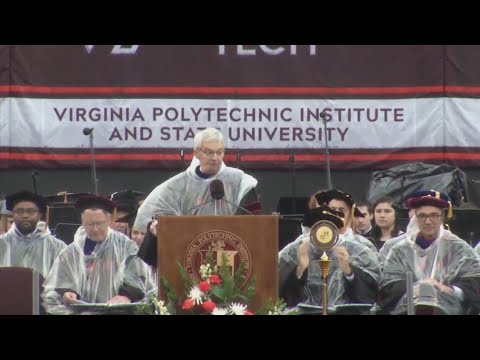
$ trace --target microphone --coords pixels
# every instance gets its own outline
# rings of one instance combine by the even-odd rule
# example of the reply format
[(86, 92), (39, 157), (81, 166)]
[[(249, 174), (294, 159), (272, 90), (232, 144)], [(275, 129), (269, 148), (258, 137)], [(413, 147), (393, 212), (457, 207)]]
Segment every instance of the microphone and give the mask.
[(93, 140), (93, 132), (94, 128), (84, 128), (83, 130), (83, 134), (90, 137), (90, 147), (91, 161), (90, 165), (91, 167), (92, 177), (94, 188), (94, 192), (98, 197), (98, 180), (96, 174), (95, 156)]
[(35, 194), (38, 194), (37, 187), (37, 180), (36, 178), (39, 174), (38, 170), (33, 170), (32, 173), (33, 188)]
[(243, 207), (229, 201), (225, 198), (225, 194), (224, 185), (222, 181), (218, 179), (214, 179), (210, 184), (210, 189), (211, 195), (214, 200), (219, 200), (223, 199), (226, 203), (234, 206), (246, 212), (251, 215), (255, 215), (255, 214)]
[[(209, 188), (210, 190), (211, 199), (196, 206), (188, 210), (184, 215), (187, 215), (194, 210), (198, 208), (214, 201), (221, 200), (225, 201), (226, 203), (234, 206), (246, 212), (251, 215), (256, 215), (248, 210), (225, 199), (225, 192), (224, 185), (222, 181), (218, 179), (215, 179), (211, 181)], [(216, 214), (216, 207), (215, 209), (215, 216)]]
[(218, 179), (214, 179), (210, 184), (210, 191), (211, 195), (214, 200), (221, 200), (225, 195), (224, 185), (222, 181)]

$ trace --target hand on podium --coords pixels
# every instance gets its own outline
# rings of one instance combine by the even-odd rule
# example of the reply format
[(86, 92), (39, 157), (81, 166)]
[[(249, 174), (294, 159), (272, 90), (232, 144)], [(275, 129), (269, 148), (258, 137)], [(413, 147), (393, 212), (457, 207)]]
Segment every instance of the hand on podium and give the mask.
[(158, 220), (156, 219), (152, 221), (150, 225), (150, 231), (153, 235), (157, 236), (157, 228)]
[(73, 292), (65, 292), (63, 296), (63, 300), (66, 305), (70, 305), (79, 303), (79, 301), (77, 299), (77, 294)]

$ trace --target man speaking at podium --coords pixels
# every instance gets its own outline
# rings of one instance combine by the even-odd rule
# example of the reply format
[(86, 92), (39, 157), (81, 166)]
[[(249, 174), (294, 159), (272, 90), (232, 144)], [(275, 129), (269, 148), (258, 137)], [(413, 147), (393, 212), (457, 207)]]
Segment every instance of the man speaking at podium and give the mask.
[[(150, 230), (155, 236), (156, 232), (156, 222), (151, 220), (158, 215), (214, 215), (257, 214), (261, 213), (261, 207), (256, 191), (257, 180), (253, 177), (238, 169), (226, 166), (223, 160), (225, 152), (225, 145), (222, 133), (215, 128), (208, 128), (196, 134), (194, 140), (194, 157), (191, 164), (187, 170), (169, 179), (155, 188), (148, 196), (140, 207), (133, 228)], [(155, 265), (156, 261), (152, 246), (155, 241), (147, 233), (145, 240), (139, 255), (149, 264)], [(149, 248), (148, 252), (153, 258), (149, 260), (143, 256), (145, 248)]]
[[(244, 212), (239, 206), (244, 208), (253, 213), (260, 211), (260, 206), (255, 189), (257, 183), (256, 179), (240, 170), (226, 166), (223, 161), (225, 146), (222, 133), (215, 128), (208, 128), (197, 133), (194, 139), (194, 152), (195, 156), (189, 168), (185, 171), (169, 179), (155, 188), (144, 201), (138, 212), (134, 227), (142, 229), (146, 228), (148, 223), (157, 215), (227, 215), (240, 214)], [(211, 197), (210, 184), (213, 179), (221, 180), (224, 185), (225, 197), (231, 204), (224, 202), (218, 203)]]

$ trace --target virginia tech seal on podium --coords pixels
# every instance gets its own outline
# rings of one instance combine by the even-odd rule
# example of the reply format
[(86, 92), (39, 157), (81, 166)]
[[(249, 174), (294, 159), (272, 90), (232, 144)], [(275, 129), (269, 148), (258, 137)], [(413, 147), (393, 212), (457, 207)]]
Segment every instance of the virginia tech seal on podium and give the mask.
[(246, 245), (242, 239), (236, 235), (230, 232), (219, 230), (213, 230), (201, 234), (190, 243), (186, 250), (183, 263), (187, 276), (196, 282), (202, 281), (199, 271), (201, 265), (204, 264), (209, 250), (212, 250), (217, 266), (221, 266), (222, 258), (226, 258), (227, 264), (231, 269), (233, 275), (242, 261), (244, 265), (243, 275), (245, 280), (241, 287), (248, 280), (251, 272), (252, 262), (251, 255)]

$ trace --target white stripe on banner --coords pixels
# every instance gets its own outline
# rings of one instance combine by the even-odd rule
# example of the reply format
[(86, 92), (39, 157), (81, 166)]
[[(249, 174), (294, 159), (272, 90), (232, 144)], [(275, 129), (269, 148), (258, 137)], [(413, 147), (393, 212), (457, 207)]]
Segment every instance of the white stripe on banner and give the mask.
[(446, 98), (445, 113), (446, 122), (445, 131), (445, 143), (447, 147), (480, 147), (479, 137), (480, 139), (480, 99), (466, 98)]
[(198, 130), (210, 126), (220, 128), (225, 136), (227, 149), (319, 149), (325, 146), (324, 129), (320, 114), (324, 112), (327, 123), (327, 135), (332, 149), (374, 149), (458, 146), (478, 146), (480, 101), (475, 99), (437, 98), (403, 99), (367, 99), (309, 100), (269, 99), (253, 100), (185, 99), (58, 99), (9, 98), (0, 100), (0, 146), (22, 147), (85, 148), (89, 147), (89, 139), (82, 132), (85, 127), (93, 127), (96, 148), (187, 148), (193, 145), (192, 138)]

